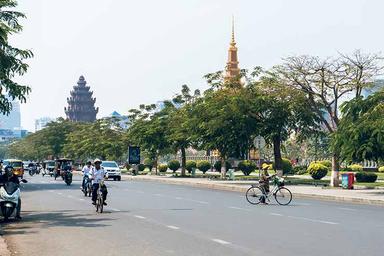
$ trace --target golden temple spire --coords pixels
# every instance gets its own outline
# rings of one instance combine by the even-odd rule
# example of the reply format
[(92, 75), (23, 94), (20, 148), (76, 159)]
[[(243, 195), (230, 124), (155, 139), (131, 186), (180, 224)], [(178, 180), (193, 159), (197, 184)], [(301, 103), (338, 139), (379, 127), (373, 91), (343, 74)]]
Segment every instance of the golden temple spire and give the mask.
[(235, 38), (235, 34), (234, 21), (234, 17), (232, 14), (232, 34), (231, 41), (231, 45), (236, 45)]
[(236, 48), (235, 35), (234, 16), (232, 16), (232, 29), (230, 46), (228, 50), (228, 58), (227, 65), (226, 65), (224, 78), (228, 81), (234, 78), (238, 78), (240, 74), (240, 70), (238, 64), (239, 64), (237, 50), (238, 52), (237, 46)]

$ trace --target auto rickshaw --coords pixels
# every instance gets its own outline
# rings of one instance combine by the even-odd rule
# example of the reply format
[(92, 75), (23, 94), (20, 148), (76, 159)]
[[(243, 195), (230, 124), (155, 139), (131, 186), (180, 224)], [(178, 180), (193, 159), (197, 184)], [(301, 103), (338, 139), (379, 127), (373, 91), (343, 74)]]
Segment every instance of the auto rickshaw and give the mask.
[(4, 167), (8, 165), (12, 166), (13, 167), (13, 171), (14, 175), (22, 178), (23, 180), (24, 170), (23, 166), (23, 162), (22, 160), (12, 159), (5, 159), (7, 160), (3, 160), (3, 165)]
[(42, 167), (43, 171), (42, 169), (42, 174), (43, 176), (48, 175), (52, 177), (54, 175), (55, 167), (55, 161), (53, 160), (47, 160), (43, 162)]

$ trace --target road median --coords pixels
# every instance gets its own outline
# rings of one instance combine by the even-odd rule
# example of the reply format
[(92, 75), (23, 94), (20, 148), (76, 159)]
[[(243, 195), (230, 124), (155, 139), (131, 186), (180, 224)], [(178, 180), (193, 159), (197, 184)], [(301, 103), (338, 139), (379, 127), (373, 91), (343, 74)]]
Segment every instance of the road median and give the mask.
[[(319, 186), (304, 186), (299, 185), (295, 186), (286, 186), (292, 191), (294, 198), (315, 199), (348, 203), (376, 205), (384, 206), (384, 193), (380, 190), (369, 189), (349, 190), (330, 188), (326, 188)], [(148, 181), (179, 185), (183, 185), (201, 188), (245, 193), (252, 183), (248, 181), (233, 181), (211, 180), (199, 178), (185, 178), (165, 176), (142, 175), (134, 176), (123, 175), (121, 179), (126, 180)]]

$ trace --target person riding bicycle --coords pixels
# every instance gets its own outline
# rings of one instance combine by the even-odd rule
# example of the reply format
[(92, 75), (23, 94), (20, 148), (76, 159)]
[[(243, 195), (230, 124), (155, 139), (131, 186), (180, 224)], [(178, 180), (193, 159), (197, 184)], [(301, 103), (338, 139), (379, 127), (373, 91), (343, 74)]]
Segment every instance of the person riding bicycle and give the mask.
[[(20, 184), (20, 182), (18, 176), (14, 175), (13, 171), (13, 167), (9, 165), (8, 165), (4, 168), (4, 172), (1, 176), (0, 174), (0, 183), (4, 183), (11, 182), (16, 184)], [(19, 220), (21, 219), (20, 213), (21, 211), (21, 198), (19, 197), (18, 203), (16, 211), (16, 215), (15, 218)]]
[(84, 166), (82, 170), (83, 176), (82, 184), (82, 188), (83, 190), (87, 189), (85, 187), (85, 180), (88, 176), (89, 178), (90, 172), (91, 172), (93, 168), (91, 162), (92, 161), (88, 161), (85, 166)]
[[(265, 164), (263, 164), (262, 169), (262, 171), (259, 182), (260, 186), (261, 187), (263, 188), (263, 192), (266, 194), (268, 194), (270, 192), (269, 183), (270, 179), (276, 175), (274, 175), (270, 176), (268, 172), (268, 168), (269, 169), (271, 165)], [(261, 202), (265, 204), (266, 204), (265, 197), (263, 197)]]
[[(96, 205), (97, 193), (101, 181), (104, 180), (106, 174), (105, 170), (101, 166), (102, 161), (99, 159), (95, 159), (94, 162), (95, 167), (91, 170), (90, 175), (91, 173), (91, 178), (93, 181), (92, 188), (93, 186), (92, 197), (92, 204), (95, 205)], [(104, 185), (100, 187), (100, 188), (102, 192), (104, 201), (104, 205), (107, 205), (106, 201), (108, 192), (107, 189), (108, 188)]]

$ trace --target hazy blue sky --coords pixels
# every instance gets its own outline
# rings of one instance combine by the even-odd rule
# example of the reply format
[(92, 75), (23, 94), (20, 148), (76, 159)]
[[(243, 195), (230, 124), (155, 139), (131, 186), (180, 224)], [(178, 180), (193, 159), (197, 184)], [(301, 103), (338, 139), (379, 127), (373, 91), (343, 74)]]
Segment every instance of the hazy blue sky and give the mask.
[(240, 68), (251, 68), (258, 65), (265, 67), (269, 67), (280, 62), (282, 57), (300, 54), (327, 56), (335, 55), (339, 51), (348, 53), (360, 48), (366, 52), (381, 52), (383, 47), (384, 1), (380, 0), (233, 0), (67, 0), (19, 0), (19, 9), (27, 14), (28, 19), (23, 22), (25, 29), (22, 34), (14, 37), (13, 42), (20, 47), (32, 49), (35, 55), (34, 59), (30, 61), (30, 70), (21, 80), (28, 83), (33, 89), (27, 104), (22, 105), (22, 126), (33, 131), (34, 119), (45, 116), (55, 117), (64, 116), (64, 108), (69, 92), (80, 76), (84, 75), (97, 98), (96, 104), (100, 109), (98, 117), (106, 116), (114, 110), (123, 113), (141, 103), (153, 103), (159, 100), (167, 99), (179, 91), (182, 84), (187, 84), (193, 89), (203, 89), (207, 86), (202, 78), (204, 74), (224, 69), (231, 31), (231, 16), (235, 14), (236, 26), (236, 38), (239, 49)]

